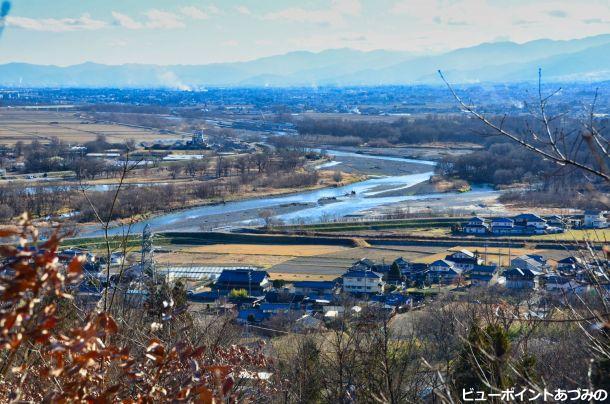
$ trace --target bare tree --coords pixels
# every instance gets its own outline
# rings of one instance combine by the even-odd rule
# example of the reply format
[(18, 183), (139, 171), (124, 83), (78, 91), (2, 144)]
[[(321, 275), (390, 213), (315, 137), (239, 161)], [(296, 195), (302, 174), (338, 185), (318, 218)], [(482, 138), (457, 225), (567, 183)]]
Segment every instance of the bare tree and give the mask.
[(527, 136), (522, 136), (506, 129), (504, 125), (506, 114), (498, 122), (494, 122), (492, 118), (486, 116), (461, 98), (439, 69), (439, 75), (461, 107), (467, 112), (479, 120), (495, 133), (506, 137), (541, 156), (562, 166), (573, 166), (588, 174), (596, 176), (606, 181), (610, 181), (610, 140), (596, 127), (595, 108), (598, 95), (596, 90), (596, 95), (587, 112), (588, 119), (582, 123), (582, 127), (577, 133), (573, 133), (555, 124), (564, 114), (548, 115), (549, 102), (562, 88), (556, 90), (547, 95), (543, 94), (542, 79), (542, 73), (539, 69), (537, 108), (532, 112), (537, 125), (529, 127), (527, 131)]

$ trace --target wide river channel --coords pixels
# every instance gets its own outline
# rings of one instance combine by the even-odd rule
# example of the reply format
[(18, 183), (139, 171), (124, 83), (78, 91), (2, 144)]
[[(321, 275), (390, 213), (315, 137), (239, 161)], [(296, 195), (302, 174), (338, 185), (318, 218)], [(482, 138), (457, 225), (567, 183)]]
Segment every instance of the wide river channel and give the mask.
[[(435, 162), (397, 157), (382, 156), (330, 150), (326, 151), (335, 157), (335, 161), (316, 168), (323, 168), (341, 165), (341, 158), (376, 159), (422, 165), (427, 171), (414, 174), (373, 178), (341, 187), (321, 189), (265, 198), (257, 198), (191, 208), (157, 216), (130, 226), (130, 233), (140, 233), (148, 223), (153, 231), (201, 231), (206, 217), (215, 217), (224, 216), (223, 225), (230, 226), (259, 223), (257, 210), (272, 210), (285, 211), (274, 216), (286, 223), (311, 223), (326, 219), (332, 219), (356, 214), (362, 211), (406, 201), (433, 198), (441, 199), (455, 194), (448, 193), (419, 195), (380, 196), (389, 192), (404, 189), (428, 180), (433, 173)], [(477, 194), (493, 192), (489, 187), (474, 188), (468, 194)], [(111, 234), (123, 234), (127, 229), (123, 227), (111, 228)], [(101, 230), (85, 232), (82, 236), (102, 236)]]

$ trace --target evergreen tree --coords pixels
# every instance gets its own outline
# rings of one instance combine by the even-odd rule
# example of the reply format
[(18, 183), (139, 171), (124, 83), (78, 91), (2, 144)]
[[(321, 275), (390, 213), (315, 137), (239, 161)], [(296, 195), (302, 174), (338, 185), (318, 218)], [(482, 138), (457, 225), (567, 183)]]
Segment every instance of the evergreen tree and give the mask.
[(491, 387), (495, 389), (503, 389), (514, 387), (508, 363), (510, 350), (510, 342), (507, 334), (501, 326), (492, 324), (488, 325), (483, 329), (478, 323), (473, 323), (470, 328), (468, 336), (453, 367), (451, 376), (454, 389), (458, 397), (462, 397), (462, 389), (489, 392)]

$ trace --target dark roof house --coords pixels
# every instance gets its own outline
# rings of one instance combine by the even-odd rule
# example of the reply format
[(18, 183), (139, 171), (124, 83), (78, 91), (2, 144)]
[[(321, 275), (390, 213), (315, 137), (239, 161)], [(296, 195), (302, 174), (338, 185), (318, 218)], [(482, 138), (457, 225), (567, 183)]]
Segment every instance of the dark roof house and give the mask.
[(220, 292), (229, 292), (236, 289), (243, 289), (252, 293), (262, 294), (265, 291), (270, 288), (269, 276), (266, 271), (249, 269), (233, 269), (229, 270), (223, 270), (221, 274), (213, 286), (213, 289)]

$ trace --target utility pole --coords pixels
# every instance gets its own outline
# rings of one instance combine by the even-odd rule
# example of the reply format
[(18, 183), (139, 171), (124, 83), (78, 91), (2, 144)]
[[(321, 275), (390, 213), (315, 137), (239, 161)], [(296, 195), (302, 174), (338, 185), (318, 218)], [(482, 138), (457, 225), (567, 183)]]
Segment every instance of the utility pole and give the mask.
[(249, 289), (249, 298), (252, 295), (251, 290), (251, 284), (252, 280), (251, 273), (252, 275), (252, 271), (251, 267), (248, 271), (248, 275)]

